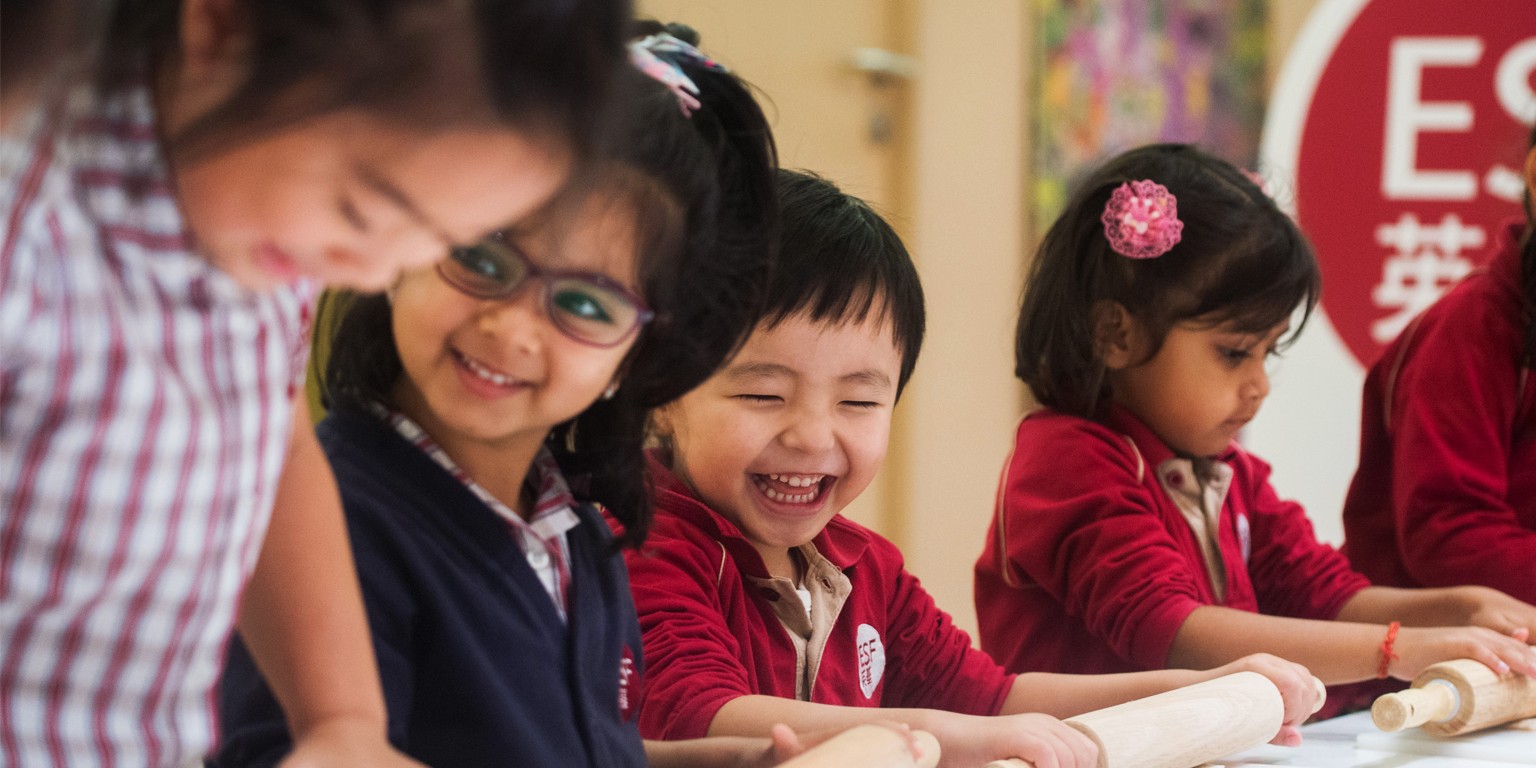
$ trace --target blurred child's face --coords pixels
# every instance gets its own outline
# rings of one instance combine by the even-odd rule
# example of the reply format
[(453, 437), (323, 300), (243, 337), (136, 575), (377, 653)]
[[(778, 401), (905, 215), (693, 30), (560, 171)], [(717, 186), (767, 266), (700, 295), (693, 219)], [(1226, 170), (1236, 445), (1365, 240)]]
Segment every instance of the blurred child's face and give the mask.
[[(1174, 451), (1184, 456), (1207, 457), (1222, 453), (1244, 425), (1254, 417), (1270, 390), (1266, 362), (1290, 324), (1286, 321), (1260, 334), (1244, 334), (1223, 326), (1213, 327), (1187, 321), (1173, 326), (1159, 351), (1150, 360), (1118, 368), (1111, 362), (1110, 379), (1113, 399), (1136, 415)], [(1131, 349), (1127, 359), (1138, 361), (1144, 358), (1145, 334), (1138, 332), (1132, 335), (1141, 349)]]
[(452, 244), (467, 244), (498, 228), (519, 220), (546, 201), (567, 175), (568, 160), (561, 149), (500, 127), (427, 130), (392, 125), (374, 114), (358, 110), (330, 112), (172, 168), (177, 197), (202, 254), (246, 287), (263, 290), (304, 276), (331, 285), (367, 290), (383, 290), (400, 272), (433, 263)]
[(810, 542), (834, 516), (866, 488), (884, 459), (901, 362), (889, 320), (872, 311), (863, 322), (832, 325), (795, 314), (771, 329), (759, 326), (729, 364), (698, 388), (658, 413), (658, 429), (670, 438), (674, 471), (712, 508), (734, 522), (759, 551), (772, 574), (793, 575), (789, 549)]
[[(568, 174), (569, 149), (563, 140), (542, 139), (504, 127), (492, 118), (490, 105), (466, 102), (451, 124), (427, 128), (376, 110), (339, 108), (304, 117), (270, 131), (232, 138), (193, 157), (178, 156), (174, 142), (169, 156), (176, 197), (201, 254), (248, 288), (266, 289), (304, 277), (337, 287), (382, 291), (400, 272), (433, 263), (452, 245), (466, 245), (499, 228), (518, 222), (548, 199)], [(157, 75), (155, 96), (162, 135), (175, 138), (262, 74), (249, 71), (252, 41), (239, 5), (223, 0), (184, 0), (180, 6), (178, 51)], [(306, 80), (279, 98), (303, 101), (306, 93), (325, 90), (327, 83)]]
[[(632, 333), (608, 347), (581, 342), (556, 326), (549, 314), (548, 286), (542, 278), (528, 278), (505, 299), (476, 299), (448, 283), (437, 269), (421, 268), (405, 274), (391, 293), (392, 327), (404, 372), (394, 394), (397, 405), (454, 456), (462, 449), (513, 448), (532, 453), (555, 425), (572, 418), (594, 403), (613, 380), (638, 334)], [(571, 219), (507, 238), (538, 268), (598, 274), (633, 291), (637, 274), (634, 213), (630, 207), (594, 199), (578, 207)]]

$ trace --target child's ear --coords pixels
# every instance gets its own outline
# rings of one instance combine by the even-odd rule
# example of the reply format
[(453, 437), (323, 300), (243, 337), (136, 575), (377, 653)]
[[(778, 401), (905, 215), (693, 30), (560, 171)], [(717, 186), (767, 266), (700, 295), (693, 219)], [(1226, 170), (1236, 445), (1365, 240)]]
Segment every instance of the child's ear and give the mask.
[(1091, 317), (1095, 350), (1097, 355), (1109, 370), (1118, 370), (1128, 368), (1135, 362), (1137, 325), (1133, 316), (1118, 302), (1102, 300), (1093, 305)]
[(650, 415), (651, 432), (655, 437), (664, 440), (672, 435), (672, 427), (670, 421), (671, 405), (653, 409)]
[(232, 69), (231, 64), (242, 70), (248, 47), (248, 36), (244, 17), (236, 0), (183, 0), (181, 7), (181, 15), (179, 28), (181, 63), (185, 73), (193, 76), (222, 75)]

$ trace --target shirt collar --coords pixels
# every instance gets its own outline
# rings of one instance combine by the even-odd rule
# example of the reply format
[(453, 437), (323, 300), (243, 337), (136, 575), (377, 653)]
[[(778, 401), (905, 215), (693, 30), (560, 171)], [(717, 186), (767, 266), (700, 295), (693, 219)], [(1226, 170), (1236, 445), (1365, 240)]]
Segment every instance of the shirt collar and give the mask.
[(534, 489), (534, 505), (526, 520), (475, 481), (415, 422), (404, 414), (373, 402), (370, 410), (403, 437), (414, 445), (462, 484), (506, 522), (518, 528), (528, 528), (540, 538), (547, 540), (566, 532), (581, 522), (574, 508), (576, 502), (553, 455), (546, 446), (541, 446), (528, 470), (524, 485)]
[[(1175, 452), (1168, 446), (1143, 422), (1126, 408), (1111, 402), (1103, 422), (1106, 426), (1130, 439), (1148, 467), (1157, 468), (1170, 459), (1179, 458)], [(1230, 441), (1223, 452), (1211, 458), (1218, 461), (1228, 462), (1234, 458), (1237, 452), (1237, 445)]]

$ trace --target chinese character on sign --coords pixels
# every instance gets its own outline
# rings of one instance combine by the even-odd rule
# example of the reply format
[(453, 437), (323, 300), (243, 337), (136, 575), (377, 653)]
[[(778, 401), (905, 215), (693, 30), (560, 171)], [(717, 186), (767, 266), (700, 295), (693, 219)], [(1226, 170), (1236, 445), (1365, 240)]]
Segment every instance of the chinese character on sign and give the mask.
[(1471, 271), (1473, 263), (1461, 255), (1464, 250), (1483, 247), (1486, 232), (1480, 226), (1464, 224), (1461, 218), (1454, 214), (1444, 215), (1438, 225), (1421, 223), (1415, 214), (1403, 213), (1395, 223), (1381, 224), (1376, 228), (1376, 242), (1394, 250), (1383, 263), (1382, 281), (1372, 290), (1372, 300), (1379, 308), (1397, 311), (1372, 323), (1371, 336), (1379, 343), (1388, 343), (1398, 335), (1414, 317), (1430, 306), (1453, 284)]

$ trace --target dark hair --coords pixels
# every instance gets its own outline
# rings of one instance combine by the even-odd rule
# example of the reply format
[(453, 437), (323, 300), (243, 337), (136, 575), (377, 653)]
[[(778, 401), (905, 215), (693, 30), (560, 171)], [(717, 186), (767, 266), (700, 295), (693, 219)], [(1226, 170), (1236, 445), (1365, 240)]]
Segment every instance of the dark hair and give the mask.
[[(1525, 330), (1525, 342), (1524, 357), (1526, 366), (1536, 365), (1536, 212), (1532, 206), (1532, 197), (1536, 194), (1536, 190), (1528, 189), (1524, 203), (1527, 221), (1522, 248), (1522, 276)], [(1528, 146), (1527, 153), (1536, 152), (1536, 128), (1533, 129)]]
[[(672, 401), (703, 382), (739, 346), (756, 321), (777, 238), (779, 219), (772, 174), (778, 160), (766, 118), (743, 82), (723, 69), (676, 61), (699, 88), (700, 109), (685, 117), (673, 92), (635, 70), (620, 75), (620, 125), (625, 127), (610, 158), (573, 184), (555, 204), (613, 188), (614, 174), (637, 173), (657, 188), (634, 207), (644, 228), (658, 232), (639, 253), (640, 292), (657, 315), (643, 330), (621, 369), (622, 384), (612, 399), (596, 401), (574, 419), (553, 427), (547, 442), (578, 497), (602, 504), (624, 525), (621, 545), (639, 545), (649, 529), (652, 506), (643, 450), (650, 410)], [(323, 389), (324, 401), (386, 402), (402, 371), (390, 328), (389, 306), (383, 298), (342, 294), (327, 298), (317, 319), (317, 340), (328, 327), (336, 327)], [(669, 217), (679, 225), (675, 238), (666, 235)]]
[(60, 60), (91, 50), (100, 42), (102, 27), (110, 10), (109, 0), (6, 0), (0, 7), (0, 74), (7, 89), (36, 86), (47, 79), (49, 70), (59, 66)]
[[(170, 139), (180, 152), (192, 152), (269, 131), (302, 118), (342, 106), (363, 106), (402, 122), (436, 126), (465, 115), (489, 113), (506, 125), (563, 137), (581, 153), (589, 148), (605, 125), (612, 78), (623, 62), (623, 39), (631, 12), (630, 0), (471, 0), (463, 3), (438, 0), (247, 0), (238, 3), (239, 22), (249, 33), (249, 77), (228, 99)], [(182, 0), (120, 0), (108, 31), (101, 75), (108, 86), (166, 62), (180, 47), (179, 30)]]
[(833, 182), (809, 172), (779, 170), (777, 186), (782, 218), (778, 260), (759, 323), (769, 328), (802, 312), (814, 320), (835, 324), (861, 322), (874, 311), (878, 320), (891, 320), (894, 340), (902, 356), (897, 396), (910, 378), (920, 351), (925, 330), (925, 302), (917, 271), (905, 246), (888, 223), (865, 202), (840, 190)]
[[(1295, 339), (1315, 306), (1320, 292), (1320, 272), (1311, 247), (1297, 226), (1251, 179), (1231, 164), (1186, 144), (1158, 144), (1135, 149), (1113, 158), (1090, 175), (1074, 194), (1039, 246), (1024, 291), (1016, 333), (1016, 372), (1043, 405), (1084, 418), (1097, 418), (1108, 397), (1107, 371), (1095, 342), (1093, 318), (1095, 304), (1109, 300), (1123, 306), (1150, 335), (1154, 355), (1174, 324), (1192, 320), (1211, 325), (1228, 325), (1241, 332), (1262, 332), (1287, 319), (1300, 304), (1305, 312), (1286, 341)], [(1163, 184), (1175, 197), (1183, 228), (1181, 241), (1160, 258), (1130, 259), (1110, 249), (1100, 218), (1113, 191), (1123, 183), (1144, 178)]]

